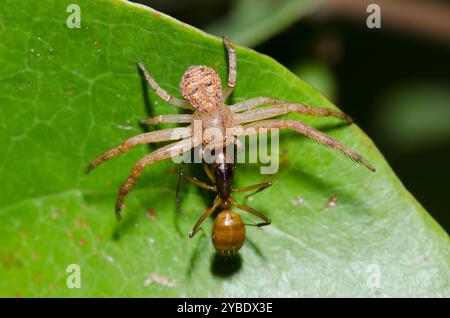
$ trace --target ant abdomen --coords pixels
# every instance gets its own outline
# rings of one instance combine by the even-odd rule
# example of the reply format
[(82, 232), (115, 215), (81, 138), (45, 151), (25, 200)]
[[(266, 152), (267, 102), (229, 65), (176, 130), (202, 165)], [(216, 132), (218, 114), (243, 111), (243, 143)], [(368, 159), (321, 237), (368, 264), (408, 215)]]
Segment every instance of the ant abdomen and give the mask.
[(224, 210), (219, 213), (215, 219), (213, 228), (212, 233), (212, 238), (213, 244), (218, 253), (225, 255), (232, 255), (236, 253), (242, 246), (244, 244), (246, 231), (245, 226), (241, 218), (238, 214), (228, 210)]

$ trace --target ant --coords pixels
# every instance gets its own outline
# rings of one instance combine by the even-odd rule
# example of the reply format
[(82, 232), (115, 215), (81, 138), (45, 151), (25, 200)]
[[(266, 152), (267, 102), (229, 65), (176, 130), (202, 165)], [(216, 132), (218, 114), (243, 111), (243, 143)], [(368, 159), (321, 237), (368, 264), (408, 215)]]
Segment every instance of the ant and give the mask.
[(218, 213), (215, 219), (212, 232), (212, 238), (213, 244), (217, 252), (222, 255), (234, 255), (244, 244), (246, 232), (244, 223), (240, 215), (230, 210), (230, 206), (234, 206), (241, 210), (245, 211), (262, 219), (263, 223), (256, 224), (257, 227), (271, 224), (271, 220), (260, 212), (246, 205), (237, 203), (231, 195), (232, 192), (241, 192), (257, 190), (244, 198), (246, 198), (271, 186), (273, 182), (269, 181), (253, 185), (237, 188), (232, 188), (232, 184), (235, 166), (234, 161), (230, 160), (225, 148), (223, 149), (216, 162), (209, 164), (203, 162), (203, 167), (206, 174), (213, 184), (212, 186), (184, 173), (184, 164), (182, 163), (179, 170), (179, 177), (176, 189), (176, 205), (177, 209), (182, 216), (186, 216), (180, 206), (180, 197), (179, 193), (180, 185), (180, 178), (182, 177), (202, 188), (217, 193), (212, 206), (208, 209), (205, 212), (197, 222), (192, 230), (189, 234), (190, 239), (197, 233), (204, 220), (212, 214), (220, 207), (222, 211)]
[[(135, 164), (130, 174), (120, 189), (115, 204), (116, 219), (121, 220), (120, 212), (123, 207), (125, 198), (146, 166), (165, 159), (177, 156), (199, 146), (201, 155), (207, 149), (225, 149), (228, 144), (239, 146), (238, 136), (258, 135), (262, 129), (291, 129), (308, 137), (325, 146), (335, 149), (374, 172), (375, 168), (359, 154), (344, 146), (334, 139), (298, 120), (282, 119), (268, 119), (293, 112), (305, 115), (325, 117), (330, 116), (345, 120), (351, 125), (352, 119), (341, 111), (320, 107), (311, 107), (298, 103), (285, 102), (268, 97), (256, 97), (230, 106), (224, 103), (234, 89), (236, 80), (236, 51), (225, 36), (223, 41), (228, 53), (228, 85), (222, 90), (220, 77), (214, 70), (206, 66), (192, 66), (187, 69), (180, 82), (180, 92), (184, 99), (179, 99), (170, 95), (158, 85), (142, 62), (138, 61), (138, 65), (152, 89), (163, 99), (174, 106), (194, 111), (193, 114), (160, 115), (142, 122), (151, 126), (160, 123), (185, 123), (189, 126), (158, 130), (141, 134), (125, 140), (121, 145), (106, 152), (90, 163), (86, 168), (88, 172), (104, 162), (125, 153), (140, 144), (179, 140), (168, 144), (146, 155)], [(233, 175), (233, 167), (224, 159), (214, 164), (207, 175), (215, 177), (216, 187), (205, 185), (208, 189), (219, 193), (212, 205), (201, 217), (190, 233), (190, 237), (194, 236), (202, 222), (220, 206), (224, 209), (216, 218), (213, 233), (216, 248), (225, 253), (236, 252), (244, 242), (245, 228), (239, 216), (227, 209), (232, 205), (259, 217), (270, 225), (270, 220), (259, 212), (246, 206), (237, 204), (231, 196), (231, 182)], [(226, 138), (219, 140), (205, 133), (209, 128), (218, 130)], [(256, 189), (258, 185), (240, 189)], [(270, 107), (256, 107), (264, 104)]]

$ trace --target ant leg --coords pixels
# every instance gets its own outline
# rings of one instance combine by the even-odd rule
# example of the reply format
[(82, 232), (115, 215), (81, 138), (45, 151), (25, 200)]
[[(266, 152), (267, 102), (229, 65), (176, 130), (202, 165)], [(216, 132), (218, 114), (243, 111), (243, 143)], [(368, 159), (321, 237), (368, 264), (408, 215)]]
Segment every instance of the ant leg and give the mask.
[(192, 132), (190, 127), (177, 127), (179, 128), (174, 128), (155, 131), (141, 134), (130, 138), (124, 141), (121, 145), (106, 152), (90, 163), (86, 168), (86, 172), (88, 172), (96, 167), (100, 164), (106, 161), (116, 157), (130, 150), (139, 144), (143, 144), (174, 140), (190, 137)]
[(189, 234), (189, 237), (192, 238), (198, 231), (200, 227), (200, 226), (207, 217), (211, 215), (220, 204), (221, 204), (222, 200), (217, 196), (214, 201), (212, 206), (208, 209), (205, 212), (200, 218), (197, 222), (192, 230)]
[(138, 66), (143, 73), (147, 81), (154, 91), (164, 100), (177, 107), (194, 110), (193, 106), (192, 106), (184, 100), (176, 98), (170, 95), (163, 89), (162, 89), (152, 77), (149, 72), (145, 66), (141, 61), (137, 61)]
[(115, 207), (116, 217), (119, 221), (121, 218), (120, 212), (123, 206), (123, 202), (125, 197), (131, 189), (139, 176), (142, 172), (145, 167), (153, 163), (172, 157), (176, 156), (189, 150), (196, 146), (192, 138), (188, 138), (162, 147), (145, 156), (136, 163), (131, 172), (129, 176), (123, 184), (120, 189), (116, 200)]
[(345, 120), (349, 123), (353, 122), (349, 116), (342, 112), (327, 108), (319, 107), (312, 107), (306, 106), (302, 104), (296, 103), (285, 103), (269, 107), (259, 108), (254, 110), (250, 110), (242, 113), (235, 114), (235, 119), (238, 124), (243, 123), (257, 121), (266, 119), (286, 114), (290, 112), (295, 112), (304, 115), (323, 117), (334, 117)]
[(203, 167), (206, 174), (213, 184), (214, 183), (216, 182), (215, 177), (210, 168), (209, 165), (204, 162), (203, 163)]
[(245, 200), (249, 197), (254, 195), (259, 192), (271, 186), (272, 186), (272, 181), (267, 181), (265, 182), (249, 186), (240, 187), (238, 188), (232, 189), (233, 192), (243, 192), (247, 191), (256, 190), (256, 191), (252, 193), (245, 196), (244, 198)]
[(182, 209), (181, 206), (180, 192), (181, 176), (184, 165), (184, 163), (183, 161), (180, 165), (179, 173), (176, 188), (176, 208), (180, 215), (185, 219), (186, 219), (186, 215)]
[(207, 190), (216, 192), (217, 191), (215, 186), (212, 186), (205, 183), (201, 181), (194, 177), (184, 174), (183, 166), (181, 166), (180, 169), (180, 176), (184, 177), (187, 180), (193, 183), (202, 188)]
[(271, 220), (263, 214), (260, 212), (250, 207), (245, 205), (239, 204), (233, 199), (232, 198), (232, 203), (239, 209), (249, 213), (258, 217), (264, 221), (264, 223), (257, 224), (257, 226), (264, 226), (269, 225), (271, 224)]
[(289, 120), (265, 120), (248, 124), (242, 127), (241, 135), (251, 135), (258, 134), (258, 130), (261, 128), (266, 128), (270, 129), (275, 128), (281, 129), (288, 128), (292, 129), (318, 142), (323, 145), (340, 151), (349, 158), (366, 167), (374, 173), (376, 169), (372, 165), (359, 154), (344, 146), (334, 139), (307, 125), (303, 121)]
[(228, 81), (227, 86), (223, 91), (222, 96), (223, 94), (223, 100), (224, 100), (230, 96), (234, 89), (236, 80), (236, 52), (233, 46), (230, 42), (227, 37), (223, 37), (223, 42), (228, 52)]
[(192, 120), (192, 115), (186, 114), (177, 114), (173, 115), (160, 115), (144, 120), (141, 121), (141, 124), (148, 125), (156, 125), (160, 123), (190, 123)]

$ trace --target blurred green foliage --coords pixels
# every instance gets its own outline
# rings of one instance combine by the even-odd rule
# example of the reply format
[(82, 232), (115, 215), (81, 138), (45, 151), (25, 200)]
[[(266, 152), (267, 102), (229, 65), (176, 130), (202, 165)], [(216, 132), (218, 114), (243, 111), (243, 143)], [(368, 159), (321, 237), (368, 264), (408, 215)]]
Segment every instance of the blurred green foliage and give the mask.
[(411, 152), (420, 149), (434, 148), (446, 143), (450, 140), (450, 91), (445, 83), (440, 84), (427, 82), (423, 83), (404, 83), (393, 88), (382, 97), (378, 102), (377, 108), (380, 110), (377, 115), (376, 124), (380, 127), (385, 127), (380, 132), (383, 139), (387, 140), (392, 148), (398, 147), (398, 151)]
[(275, 34), (282, 31), (301, 17), (310, 13), (321, 4), (322, 0), (241, 0), (235, 2), (231, 10), (221, 19), (214, 21), (204, 29), (208, 32), (220, 36), (226, 35), (231, 38), (237, 43), (247, 46), (254, 46), (268, 39)]

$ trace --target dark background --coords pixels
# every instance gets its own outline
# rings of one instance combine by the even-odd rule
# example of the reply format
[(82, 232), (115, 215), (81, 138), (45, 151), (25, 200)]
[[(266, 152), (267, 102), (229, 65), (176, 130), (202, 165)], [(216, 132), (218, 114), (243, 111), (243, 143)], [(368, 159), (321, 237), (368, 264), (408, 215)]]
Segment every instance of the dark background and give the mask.
[[(265, 31), (249, 40), (237, 41), (275, 59), (315, 87), (355, 119), (357, 123), (375, 142), (405, 186), (449, 233), (450, 227), (450, 218), (446, 196), (449, 195), (450, 169), (450, 6), (447, 1), (430, 1), (403, 0), (393, 1), (325, 0), (305, 13), (299, 13), (295, 18), (289, 17), (280, 19), (278, 27), (268, 26)], [(235, 42), (234, 35), (242, 22), (242, 29), (248, 28), (242, 18), (266, 10), (266, 16), (262, 14), (256, 25), (264, 27), (282, 6), (297, 1), (300, 9), (303, 0), (240, 0), (234, 1), (212, 0), (141, 0), (136, 2), (141, 2), (182, 21), (219, 36), (227, 35)], [(368, 3), (378, 3), (381, 9), (381, 29), (369, 29), (366, 25)], [(252, 9), (239, 17), (239, 6)]]

